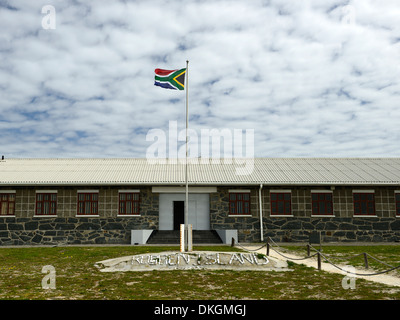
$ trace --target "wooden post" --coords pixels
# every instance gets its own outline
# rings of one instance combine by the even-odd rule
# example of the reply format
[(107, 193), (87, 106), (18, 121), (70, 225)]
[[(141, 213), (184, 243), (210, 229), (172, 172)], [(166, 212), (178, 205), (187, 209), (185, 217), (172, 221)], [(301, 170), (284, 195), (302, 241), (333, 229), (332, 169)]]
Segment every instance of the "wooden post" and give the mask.
[(193, 228), (192, 224), (188, 224), (190, 225), (186, 225), (188, 226), (187, 233), (187, 241), (188, 245), (187, 250), (189, 252), (193, 251)]
[(368, 260), (367, 253), (363, 253), (364, 256), (365, 268), (368, 269)]
[(231, 247), (234, 247), (235, 245), (235, 241), (234, 237), (232, 237), (231, 242)]
[(310, 254), (310, 244), (307, 244), (307, 255), (309, 258)]
[(319, 251), (317, 252), (318, 266), (318, 270), (321, 270), (321, 256)]
[(269, 256), (270, 246), (269, 241), (267, 240), (266, 255)]
[(185, 224), (180, 224), (180, 252), (185, 252), (185, 242), (186, 244), (185, 235)]

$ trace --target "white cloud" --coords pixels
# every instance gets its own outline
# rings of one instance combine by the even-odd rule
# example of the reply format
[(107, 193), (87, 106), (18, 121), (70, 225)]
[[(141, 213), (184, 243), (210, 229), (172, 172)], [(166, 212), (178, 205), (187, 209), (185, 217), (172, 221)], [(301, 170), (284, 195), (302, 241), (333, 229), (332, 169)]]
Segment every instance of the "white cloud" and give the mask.
[(156, 0), (152, 1), (47, 1), (57, 9), (56, 30), (42, 30), (41, 4), (26, 0), (12, 1), (0, 1), (0, 27), (3, 31), (0, 37), (0, 128), (3, 136), (1, 154), (18, 157), (49, 156), (144, 157), (151, 143), (145, 140), (149, 129), (160, 128), (167, 133), (169, 122), (176, 119), (180, 130), (185, 127), (185, 92), (159, 89), (153, 85), (155, 68), (182, 68), (189, 58), (189, 88), (190, 126), (200, 134), (200, 129), (255, 129), (255, 156), (399, 156), (399, 88), (400, 28), (398, 21), (400, 10), (396, 1), (357, 0), (301, 1), (290, 0), (244, 1), (223, 0), (189, 1)]

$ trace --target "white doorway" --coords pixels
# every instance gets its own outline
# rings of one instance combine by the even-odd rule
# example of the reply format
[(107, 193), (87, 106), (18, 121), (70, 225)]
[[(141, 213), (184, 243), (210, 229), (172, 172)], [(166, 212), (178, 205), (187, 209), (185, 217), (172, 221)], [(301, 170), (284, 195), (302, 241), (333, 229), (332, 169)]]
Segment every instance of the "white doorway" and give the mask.
[[(179, 219), (181, 219), (182, 204), (184, 207), (185, 194), (179, 193), (159, 193), (159, 230), (172, 230), (176, 229), (176, 224)], [(201, 194), (189, 194), (188, 223), (193, 225), (193, 230), (210, 230), (209, 193), (203, 193)], [(175, 227), (174, 224), (174, 219), (175, 221)]]

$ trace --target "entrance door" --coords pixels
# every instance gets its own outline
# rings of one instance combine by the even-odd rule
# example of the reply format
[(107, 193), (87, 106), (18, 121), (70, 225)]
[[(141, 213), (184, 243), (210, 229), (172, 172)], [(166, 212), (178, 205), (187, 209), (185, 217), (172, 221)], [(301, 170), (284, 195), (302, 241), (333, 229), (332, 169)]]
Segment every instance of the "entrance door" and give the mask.
[[(163, 193), (159, 195), (159, 230), (179, 230), (179, 224), (184, 224), (184, 212), (185, 194), (180, 193), (172, 194)], [(188, 223), (193, 225), (193, 230), (210, 230), (209, 194), (189, 194)]]
[(184, 224), (184, 201), (173, 201), (173, 225), (174, 230), (180, 230), (180, 225), (183, 224)]

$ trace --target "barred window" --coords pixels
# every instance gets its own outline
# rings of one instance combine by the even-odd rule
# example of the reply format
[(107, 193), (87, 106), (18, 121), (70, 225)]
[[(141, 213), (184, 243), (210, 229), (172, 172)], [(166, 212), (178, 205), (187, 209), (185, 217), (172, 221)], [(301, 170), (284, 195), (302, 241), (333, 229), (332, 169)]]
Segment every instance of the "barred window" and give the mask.
[(250, 193), (237, 193), (233, 192), (229, 194), (229, 214), (232, 215), (250, 215)]
[(396, 209), (396, 215), (399, 216), (400, 216), (400, 193), (396, 193), (395, 195)]
[(98, 193), (78, 193), (78, 203), (77, 214), (80, 215), (98, 215)]
[(353, 193), (354, 209), (354, 214), (357, 215), (375, 215), (375, 203), (374, 194), (372, 193)]
[(312, 193), (312, 214), (315, 215), (333, 215), (333, 207), (332, 194), (330, 193)]
[(271, 215), (291, 215), (291, 193), (281, 193), (272, 192), (270, 193), (271, 211)]
[(15, 213), (15, 194), (13, 193), (4, 193), (0, 194), (0, 216), (7, 216), (14, 215)]
[(119, 195), (119, 214), (122, 215), (139, 215), (140, 213), (140, 194), (137, 192), (120, 192)]
[(36, 196), (36, 209), (35, 214), (38, 215), (56, 215), (57, 207), (57, 194), (55, 193), (37, 193)]

